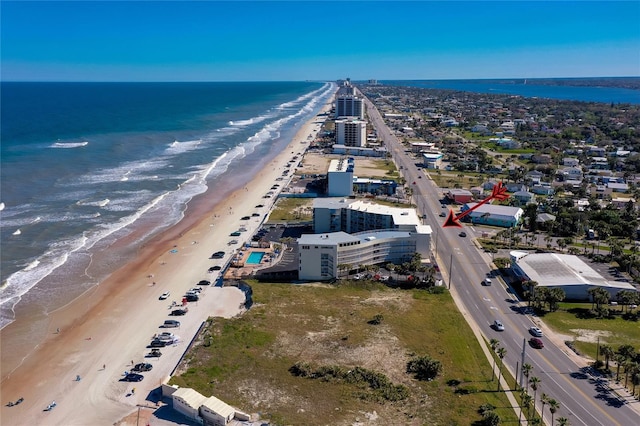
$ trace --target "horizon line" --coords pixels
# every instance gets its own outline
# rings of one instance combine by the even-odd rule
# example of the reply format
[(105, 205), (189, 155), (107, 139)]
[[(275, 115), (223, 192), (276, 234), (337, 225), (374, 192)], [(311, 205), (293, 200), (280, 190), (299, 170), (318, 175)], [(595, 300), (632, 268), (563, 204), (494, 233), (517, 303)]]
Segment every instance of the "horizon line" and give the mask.
[(591, 79), (640, 79), (640, 75), (635, 76), (597, 76), (565, 77), (494, 77), (488, 78), (484, 77), (480, 78), (381, 78), (351, 79), (348, 77), (337, 79), (315, 79), (293, 80), (0, 80), (0, 83), (267, 83), (290, 82), (331, 82), (344, 81), (348, 79), (355, 82), (367, 82), (368, 80), (385, 81), (452, 81), (505, 80), (568, 80)]

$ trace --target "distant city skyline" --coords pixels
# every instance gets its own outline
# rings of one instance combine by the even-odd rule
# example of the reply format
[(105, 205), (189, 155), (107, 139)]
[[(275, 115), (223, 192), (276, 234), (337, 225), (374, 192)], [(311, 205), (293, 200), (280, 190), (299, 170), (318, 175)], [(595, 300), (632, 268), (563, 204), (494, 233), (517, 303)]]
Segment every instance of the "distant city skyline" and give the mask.
[(640, 1), (582, 1), (441, 2), (331, 1), (140, 2), (23, 2), (1, 1), (1, 79), (6, 81), (283, 81), (352, 79), (367, 80), (538, 78), (640, 76)]

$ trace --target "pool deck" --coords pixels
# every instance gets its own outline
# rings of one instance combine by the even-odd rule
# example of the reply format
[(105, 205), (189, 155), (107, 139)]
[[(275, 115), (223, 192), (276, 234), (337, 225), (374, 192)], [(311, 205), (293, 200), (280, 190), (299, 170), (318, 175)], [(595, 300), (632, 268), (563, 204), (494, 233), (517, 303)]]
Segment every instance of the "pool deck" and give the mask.
[[(265, 247), (244, 247), (236, 251), (232, 258), (229, 266), (224, 275), (224, 279), (235, 279), (252, 276), (257, 271), (263, 268), (271, 266), (277, 262), (280, 256), (273, 247), (273, 245)], [(264, 253), (260, 263), (251, 264), (247, 263), (248, 257), (254, 252), (260, 252)]]

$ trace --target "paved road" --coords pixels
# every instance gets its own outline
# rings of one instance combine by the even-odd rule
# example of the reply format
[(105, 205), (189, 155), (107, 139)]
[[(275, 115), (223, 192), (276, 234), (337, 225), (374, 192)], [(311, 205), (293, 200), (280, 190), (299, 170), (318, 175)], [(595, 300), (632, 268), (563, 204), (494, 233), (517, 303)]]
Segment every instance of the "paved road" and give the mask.
[[(640, 402), (632, 400), (625, 392), (616, 393), (606, 380), (591, 375), (584, 361), (571, 352), (561, 340), (550, 335), (542, 338), (546, 346), (542, 349), (533, 349), (528, 343), (530, 326), (537, 325), (547, 331), (539, 319), (526, 313), (521, 309), (527, 305), (519, 301), (516, 295), (500, 280), (494, 279), (493, 286), (481, 286), (481, 282), (491, 270), (491, 258), (472, 243), (476, 232), (472, 227), (465, 227), (467, 238), (459, 237), (460, 230), (455, 228), (441, 228), (445, 218), (439, 217), (441, 192), (416, 164), (416, 160), (404, 152), (404, 147), (391, 132), (376, 109), (369, 101), (365, 99), (370, 120), (391, 153), (395, 162), (409, 185), (413, 188), (413, 199), (420, 215), (425, 215), (423, 221), (434, 229), (436, 254), (440, 268), (444, 270), (447, 283), (451, 285), (458, 306), (473, 326), (478, 328), (487, 341), (495, 337), (507, 351), (503, 365), (514, 375), (524, 361), (534, 366), (530, 375), (541, 379), (537, 394), (537, 410), (541, 409), (539, 398), (543, 392), (560, 403), (561, 407), (555, 414), (555, 418), (567, 416), (572, 426), (618, 425), (622, 426), (640, 424)], [(505, 325), (505, 331), (499, 332), (492, 328), (494, 319), (500, 319)], [(545, 423), (550, 424), (551, 416), (547, 406), (544, 411)], [(526, 383), (526, 378), (520, 377), (522, 383)]]

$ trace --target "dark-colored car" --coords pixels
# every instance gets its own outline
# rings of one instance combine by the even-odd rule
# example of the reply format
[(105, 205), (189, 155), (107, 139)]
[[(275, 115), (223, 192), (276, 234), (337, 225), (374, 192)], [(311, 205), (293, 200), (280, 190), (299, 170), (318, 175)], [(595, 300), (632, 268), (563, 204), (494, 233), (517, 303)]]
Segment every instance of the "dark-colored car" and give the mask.
[(176, 309), (171, 312), (171, 315), (176, 316), (181, 316), (186, 314), (186, 311), (182, 309)]
[(129, 373), (121, 380), (129, 382), (139, 382), (143, 380), (144, 376), (140, 374), (133, 373)]
[(223, 251), (220, 251), (213, 253), (210, 258), (213, 259), (223, 258), (225, 254), (225, 252)]
[(463, 231), (459, 233), (460, 238), (461, 237), (465, 237), (467, 236), (466, 232)]
[(167, 345), (167, 342), (155, 339), (153, 340), (152, 340), (149, 346), (149, 347), (153, 348), (164, 347)]
[(236, 237), (241, 235), (241, 232), (237, 231), (230, 233), (229, 235), (233, 237)]
[(530, 344), (533, 348), (540, 349), (544, 347), (544, 344), (542, 340), (538, 338), (531, 338), (529, 341)]
[(260, 208), (264, 207), (264, 205), (260, 204), (259, 204), (254, 207), (256, 208)]
[(206, 280), (202, 280), (197, 283), (197, 284), (202, 286), (205, 285), (210, 285), (211, 283), (210, 281)]
[(154, 366), (148, 363), (138, 363), (133, 367), (131, 371), (138, 372), (147, 372), (152, 370), (153, 367)]
[(252, 217), (258, 217), (261, 215), (258, 213), (252, 213)]
[(240, 219), (243, 220), (249, 220), (250, 218), (250, 216), (244, 216)]
[(209, 272), (213, 272), (216, 271), (221, 270), (221, 266), (217, 265), (215, 266), (213, 266), (208, 269)]
[(446, 217), (447, 214), (444, 212), (440, 212), (439, 215), (441, 217)]
[(162, 354), (160, 350), (156, 348), (153, 348), (148, 355), (150, 357), (154, 357), (158, 358), (163, 355)]
[(199, 297), (196, 295), (186, 295), (185, 298), (188, 302), (194, 302), (199, 300)]

